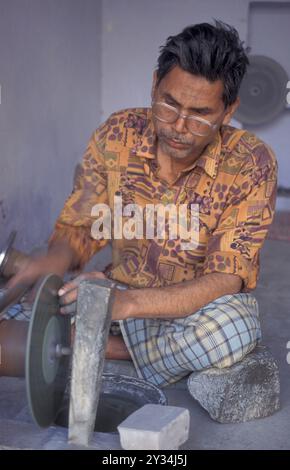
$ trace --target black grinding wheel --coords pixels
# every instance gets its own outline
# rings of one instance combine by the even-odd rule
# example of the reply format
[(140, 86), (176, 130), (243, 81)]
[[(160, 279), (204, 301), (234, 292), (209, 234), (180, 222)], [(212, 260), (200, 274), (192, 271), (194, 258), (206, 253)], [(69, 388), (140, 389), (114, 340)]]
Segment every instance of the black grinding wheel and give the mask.
[(70, 360), (69, 355), (62, 355), (60, 351), (62, 347), (69, 348), (71, 339), (70, 329), (71, 321), (70, 316), (62, 315), (59, 310), (58, 290), (62, 287), (63, 283), (62, 279), (52, 273), (43, 279), (38, 290), (34, 303), (28, 333), (25, 364), (26, 387), (29, 406), (34, 421), (41, 427), (47, 427), (53, 423), (61, 404), (66, 386)]

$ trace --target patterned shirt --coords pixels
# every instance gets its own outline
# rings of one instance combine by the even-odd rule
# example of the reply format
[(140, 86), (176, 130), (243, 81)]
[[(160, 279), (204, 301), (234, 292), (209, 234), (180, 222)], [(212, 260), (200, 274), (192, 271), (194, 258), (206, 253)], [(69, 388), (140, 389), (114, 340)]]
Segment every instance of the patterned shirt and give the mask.
[(81, 267), (101, 248), (108, 243), (107, 239), (95, 240), (90, 232), (95, 219), (92, 215), (92, 208), (97, 204), (107, 204), (113, 210), (113, 195), (122, 196), (123, 204), (138, 204), (142, 209), (148, 204), (199, 205), (199, 239), (196, 248), (183, 250), (180, 236), (173, 239), (169, 237), (112, 240), (113, 252), (113, 263), (106, 272), (110, 278), (137, 287), (160, 287), (194, 279), (203, 275), (216, 272), (237, 274), (243, 279), (244, 291), (255, 288), (259, 269), (259, 253), (274, 215), (277, 169), (276, 159), (271, 149), (253, 134), (227, 126), (222, 126), (214, 141), (208, 145), (197, 160), (181, 172), (172, 184), (158, 177), (159, 168), (156, 155), (156, 141), (150, 108), (135, 108), (114, 113), (92, 136), (75, 176), (74, 188), (57, 221), (49, 243), (65, 239), (76, 252), (76, 267)]

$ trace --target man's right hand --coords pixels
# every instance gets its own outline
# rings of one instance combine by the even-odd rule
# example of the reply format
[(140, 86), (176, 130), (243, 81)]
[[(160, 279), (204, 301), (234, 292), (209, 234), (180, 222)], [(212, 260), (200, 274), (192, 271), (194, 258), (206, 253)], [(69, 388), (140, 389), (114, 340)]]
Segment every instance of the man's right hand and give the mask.
[(41, 277), (51, 273), (63, 277), (65, 273), (69, 270), (73, 263), (74, 254), (69, 246), (64, 244), (60, 247), (56, 246), (51, 248), (46, 255), (39, 255), (34, 257), (30, 257), (20, 265), (18, 271), (7, 283), (5, 287), (12, 288), (20, 284), (28, 288), (32, 287)]
[(17, 285), (25, 285), (28, 287), (32, 287), (36, 283), (38, 279), (44, 275), (54, 272), (53, 266), (52, 266), (48, 256), (43, 256), (40, 258), (32, 258), (26, 262), (23, 266), (21, 266), (19, 270), (7, 283), (5, 287), (9, 288), (13, 288)]

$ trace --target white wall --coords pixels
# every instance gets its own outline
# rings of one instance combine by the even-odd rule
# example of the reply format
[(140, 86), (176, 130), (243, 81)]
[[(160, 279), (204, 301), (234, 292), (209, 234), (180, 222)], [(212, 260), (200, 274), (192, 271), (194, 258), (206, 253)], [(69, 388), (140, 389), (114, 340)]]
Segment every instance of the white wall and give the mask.
[(150, 95), (152, 76), (159, 52), (159, 47), (165, 43), (167, 36), (179, 33), (186, 25), (202, 22), (208, 22), (216, 18), (237, 26), (241, 36), (245, 40), (247, 36), (247, 20), (248, 0), (242, 0), (138, 0), (103, 0), (102, 65), (102, 116), (104, 120), (112, 112), (123, 107), (150, 105)]
[(5, 239), (12, 228), (18, 229), (17, 246), (26, 250), (44, 242), (52, 229), (55, 219), (71, 189), (73, 172), (75, 164), (81, 157), (91, 133), (100, 120), (101, 66), (101, 0), (0, 0), (0, 83), (2, 87), (2, 100), (0, 110), (0, 245)]

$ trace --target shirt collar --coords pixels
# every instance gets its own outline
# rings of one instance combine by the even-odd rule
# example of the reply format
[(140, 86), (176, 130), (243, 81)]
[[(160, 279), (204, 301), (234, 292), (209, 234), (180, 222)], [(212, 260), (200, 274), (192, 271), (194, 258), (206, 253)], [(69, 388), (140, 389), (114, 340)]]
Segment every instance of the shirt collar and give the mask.
[(219, 162), (221, 153), (222, 145), (222, 140), (220, 132), (218, 132), (213, 141), (206, 147), (201, 155), (196, 162), (195, 162), (189, 167), (182, 171), (187, 171), (195, 166), (198, 166), (204, 169), (207, 174), (212, 178), (216, 178), (218, 170)]
[(146, 158), (150, 159), (154, 159), (156, 155), (156, 136), (153, 124), (152, 115), (152, 111), (149, 107), (147, 114), (147, 124), (142, 134), (138, 140), (134, 148), (136, 155)]

